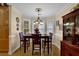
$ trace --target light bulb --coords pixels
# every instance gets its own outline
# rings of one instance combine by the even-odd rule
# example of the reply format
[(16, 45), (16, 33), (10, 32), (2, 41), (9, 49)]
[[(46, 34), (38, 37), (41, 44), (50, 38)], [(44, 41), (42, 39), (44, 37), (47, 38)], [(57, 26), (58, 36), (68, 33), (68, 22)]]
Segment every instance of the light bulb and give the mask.
[(40, 24), (45, 24), (42, 22), (40, 22)]
[(34, 24), (35, 24), (35, 23), (34, 22)]
[(37, 24), (38, 24), (38, 22), (34, 22)]

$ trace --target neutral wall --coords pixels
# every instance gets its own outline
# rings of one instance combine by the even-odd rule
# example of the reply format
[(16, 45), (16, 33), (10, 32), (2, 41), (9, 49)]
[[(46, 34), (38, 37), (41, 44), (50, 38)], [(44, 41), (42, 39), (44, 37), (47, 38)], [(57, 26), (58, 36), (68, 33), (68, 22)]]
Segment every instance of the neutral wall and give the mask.
[[(67, 14), (73, 10), (73, 8), (77, 5), (75, 4), (71, 4), (65, 7), (64, 8), (64, 9), (59, 12), (55, 17), (55, 21), (56, 19), (55, 23), (58, 19), (59, 21), (59, 22), (61, 25), (62, 27), (63, 23), (62, 20), (63, 22), (62, 15), (63, 17), (66, 13)], [(55, 25), (55, 34), (54, 41), (53, 41), (55, 46), (57, 46), (60, 50), (60, 45), (61, 47), (60, 42), (62, 39), (63, 41), (63, 30), (59, 30), (59, 27)]]
[[(21, 19), (22, 21), (21, 16), (22, 16), (20, 12), (13, 6), (10, 6), (9, 11), (10, 15), (8, 16), (10, 17), (9, 20), (9, 54), (11, 54), (17, 50), (20, 46), (20, 41), (18, 33), (19, 32), (21, 31)], [(16, 17), (19, 17), (19, 21), (20, 19), (19, 24), (19, 31), (16, 30), (17, 27), (16, 26), (17, 21), (16, 23)]]

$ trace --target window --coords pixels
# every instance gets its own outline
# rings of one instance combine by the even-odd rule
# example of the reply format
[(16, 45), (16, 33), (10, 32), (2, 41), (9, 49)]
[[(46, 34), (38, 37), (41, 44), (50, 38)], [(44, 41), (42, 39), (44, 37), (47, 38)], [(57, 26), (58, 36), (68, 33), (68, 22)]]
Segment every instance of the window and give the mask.
[(53, 33), (53, 21), (49, 20), (47, 23), (47, 34), (49, 34), (49, 32)]
[(29, 21), (24, 21), (24, 34), (29, 33)]

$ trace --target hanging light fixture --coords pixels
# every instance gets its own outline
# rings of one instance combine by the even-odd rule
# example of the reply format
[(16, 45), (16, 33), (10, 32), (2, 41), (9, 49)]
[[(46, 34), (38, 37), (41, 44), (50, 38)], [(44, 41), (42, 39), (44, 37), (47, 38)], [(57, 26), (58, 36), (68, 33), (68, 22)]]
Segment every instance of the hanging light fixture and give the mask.
[(40, 20), (39, 14), (40, 16), (39, 12), (41, 11), (41, 8), (36, 8), (35, 11), (38, 12), (38, 16), (36, 20), (35, 19), (34, 24), (43, 24), (43, 22), (44, 21)]

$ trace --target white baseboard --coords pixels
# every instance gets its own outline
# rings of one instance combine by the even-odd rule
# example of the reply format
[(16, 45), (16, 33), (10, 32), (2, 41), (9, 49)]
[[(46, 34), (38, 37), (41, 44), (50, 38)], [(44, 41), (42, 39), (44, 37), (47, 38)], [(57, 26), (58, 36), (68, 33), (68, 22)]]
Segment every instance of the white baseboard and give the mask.
[(18, 49), (21, 47), (19, 46), (17, 47), (12, 51), (9, 51), (8, 54), (11, 55)]
[(52, 44), (54, 45), (59, 49), (60, 49), (60, 45), (58, 45), (54, 43)]

